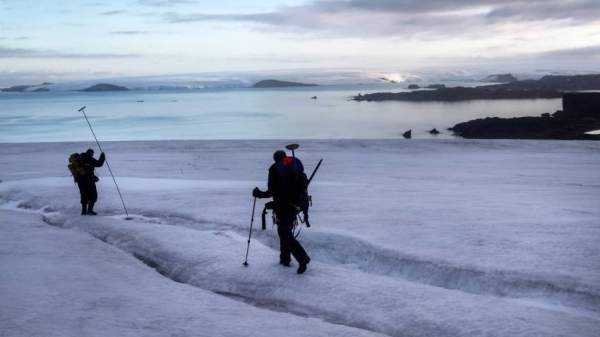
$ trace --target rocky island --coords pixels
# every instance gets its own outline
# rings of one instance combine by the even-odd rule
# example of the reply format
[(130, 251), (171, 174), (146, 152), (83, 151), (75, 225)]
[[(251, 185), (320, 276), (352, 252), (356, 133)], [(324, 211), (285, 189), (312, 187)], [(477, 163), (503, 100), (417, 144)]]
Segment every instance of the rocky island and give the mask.
[(49, 83), (45, 82), (40, 85), (16, 85), (6, 88), (4, 88), (0, 89), (1, 92), (42, 92), (49, 91), (49, 89), (43, 86), (47, 85), (51, 85), (53, 83)]
[(98, 92), (117, 91), (128, 91), (129, 89), (125, 87), (111, 84), (102, 83), (83, 89), (79, 91), (90, 92)]
[(406, 101), (442, 101), (447, 102), (486, 99), (525, 99), (548, 98), (559, 98), (563, 96), (564, 92), (572, 91), (591, 90), (600, 90), (600, 74), (595, 74), (591, 75), (561, 76), (545, 76), (538, 80), (524, 80), (501, 84), (472, 87), (440, 87), (435, 90), (429, 90), (405, 92), (381, 92), (354, 96), (352, 100), (359, 101), (387, 101), (391, 100)]
[(252, 87), (255, 88), (271, 88), (294, 87), (299, 87), (314, 86), (318, 86), (315, 84), (309, 84), (297, 82), (283, 81), (271, 79), (266, 79), (268, 80), (263, 80), (255, 83)]
[(449, 129), (456, 135), (466, 138), (489, 139), (557, 139), (568, 140), (577, 139), (600, 140), (600, 135), (587, 134), (588, 132), (600, 129), (600, 93), (568, 93), (563, 96), (563, 110), (551, 114), (546, 112), (539, 117), (496, 118), (489, 118), (477, 119), (457, 124)]

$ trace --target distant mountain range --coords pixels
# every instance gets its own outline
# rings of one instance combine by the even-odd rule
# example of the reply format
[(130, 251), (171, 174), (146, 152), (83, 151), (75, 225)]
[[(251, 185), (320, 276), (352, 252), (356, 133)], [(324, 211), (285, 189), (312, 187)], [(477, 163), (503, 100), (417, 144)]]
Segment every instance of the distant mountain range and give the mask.
[[(63, 91), (80, 91), (98, 84), (108, 84), (127, 88), (131, 90), (159, 91), (168, 90), (193, 90), (250, 88), (254, 86), (258, 88), (269, 88), (301, 86), (306, 84), (327, 85), (389, 85), (391, 89), (399, 84), (409, 85), (409, 83), (423, 87), (435, 83), (444, 84), (449, 87), (459, 85), (475, 84), (480, 82), (493, 83), (513, 83), (516, 78), (523, 80), (528, 79), (538, 79), (543, 76), (534, 71), (530, 73), (508, 74), (492, 74), (475, 71), (458, 70), (454, 71), (423, 71), (412, 73), (388, 71), (327, 70), (284, 71), (234, 72), (148, 76), (122, 77), (82, 80), (56, 81), (30, 85), (16, 82), (13, 86), (8, 85), (0, 91), (7, 92)], [(0, 83), (10, 82), (9, 78), (1, 77)]]

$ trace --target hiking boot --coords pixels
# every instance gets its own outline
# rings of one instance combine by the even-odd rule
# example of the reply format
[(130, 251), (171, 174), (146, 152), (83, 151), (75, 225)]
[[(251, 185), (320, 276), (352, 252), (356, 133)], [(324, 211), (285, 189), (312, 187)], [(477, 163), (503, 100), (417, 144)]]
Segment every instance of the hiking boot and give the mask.
[(86, 205), (81, 204), (83, 205), (82, 206), (81, 215), (85, 215), (87, 214), (87, 210)]
[(281, 260), (279, 262), (280, 265), (287, 267), (291, 267), (291, 261), (287, 261)]
[(303, 274), (307, 269), (307, 265), (309, 264), (310, 260), (311, 259), (307, 257), (305, 261), (299, 263), (299, 266), (297, 272), (299, 274)]
[(93, 211), (94, 204), (89, 204), (87, 211), (87, 215), (97, 215), (97, 213)]

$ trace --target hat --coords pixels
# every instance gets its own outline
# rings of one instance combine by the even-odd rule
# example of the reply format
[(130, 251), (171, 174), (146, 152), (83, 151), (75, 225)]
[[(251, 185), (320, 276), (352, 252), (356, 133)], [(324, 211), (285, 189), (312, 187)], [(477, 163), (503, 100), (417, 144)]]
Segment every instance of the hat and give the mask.
[(285, 159), (286, 155), (285, 151), (281, 150), (274, 151), (273, 158), (275, 162), (280, 162), (284, 157)]

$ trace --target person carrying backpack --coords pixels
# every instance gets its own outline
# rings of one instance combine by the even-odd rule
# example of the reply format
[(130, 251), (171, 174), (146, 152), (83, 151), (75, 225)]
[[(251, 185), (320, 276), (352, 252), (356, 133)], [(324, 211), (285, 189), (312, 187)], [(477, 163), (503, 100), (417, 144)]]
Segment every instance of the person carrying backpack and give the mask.
[(293, 234), (294, 225), (296, 221), (297, 215), (301, 210), (300, 204), (306, 192), (308, 181), (302, 162), (298, 159), (294, 157), (288, 157), (283, 150), (277, 150), (273, 156), (274, 162), (269, 169), (268, 180), (268, 191), (262, 191), (256, 186), (253, 191), (253, 196), (259, 198), (273, 198), (273, 207), (278, 227), (278, 234), (280, 241), (280, 264), (290, 267), (291, 257), (292, 254), (299, 264), (297, 272), (301, 274), (305, 272), (310, 261), (310, 258), (302, 246), (296, 239)]
[(94, 151), (89, 148), (86, 152), (78, 154), (76, 153), (71, 155), (69, 159), (69, 168), (79, 188), (80, 194), (80, 201), (82, 206), (81, 215), (98, 215), (94, 210), (94, 205), (98, 199), (96, 183), (99, 179), (95, 174), (95, 168), (103, 166), (105, 159), (105, 154), (102, 152), (98, 160), (93, 157)]

